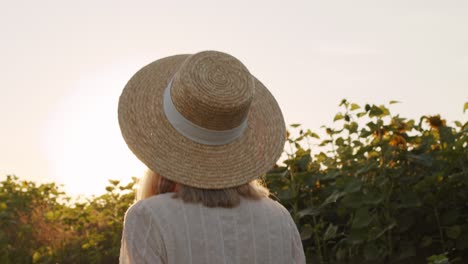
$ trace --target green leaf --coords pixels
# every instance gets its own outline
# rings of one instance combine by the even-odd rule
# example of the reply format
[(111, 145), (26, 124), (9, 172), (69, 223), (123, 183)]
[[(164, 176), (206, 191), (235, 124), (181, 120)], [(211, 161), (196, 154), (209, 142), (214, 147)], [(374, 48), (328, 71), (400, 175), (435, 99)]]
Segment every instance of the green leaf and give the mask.
[(378, 117), (382, 115), (383, 113), (384, 115), (384, 111), (378, 107), (374, 105), (372, 105), (371, 109), (370, 107), (369, 116), (372, 117)]
[(358, 115), (356, 116), (361, 117), (367, 114), (367, 112), (360, 112), (356, 114)]
[(322, 147), (327, 145), (333, 142), (329, 139), (325, 139), (327, 140), (322, 141), (319, 146)]
[(277, 192), (277, 197), (281, 200), (289, 200), (293, 198), (294, 198), (294, 194), (292, 190), (289, 188), (283, 188)]
[(348, 178), (352, 180), (350, 180), (345, 183), (346, 184), (344, 190), (344, 192), (348, 194), (360, 191), (362, 186), (362, 182), (360, 180), (353, 178)]
[(33, 258), (33, 263), (39, 263), (39, 260), (40, 262), (42, 256), (41, 255), (39, 251), (35, 251), (33, 254), (32, 260)]
[(362, 108), (358, 105), (354, 103), (352, 103), (350, 109), (352, 111), (358, 109)]
[(396, 225), (397, 224), (393, 223), (389, 225), (382, 230), (377, 234), (375, 235), (377, 236), (373, 237), (373, 239), (377, 239), (379, 238), (388, 231), (393, 229)]
[(320, 139), (320, 138), (317, 134), (313, 132), (309, 129), (305, 134), (305, 135), (315, 138)]
[[(366, 194), (364, 198), (365, 204), (375, 206), (380, 204), (384, 201), (385, 195), (383, 192), (380, 192), (376, 190), (369, 190)], [(379, 177), (382, 178), (384, 177)]]
[(87, 249), (91, 247), (91, 244), (90, 243), (86, 243), (82, 245), (82, 249)]
[(297, 178), (303, 183), (311, 188), (314, 188), (318, 179), (319, 179), (319, 175), (318, 175), (315, 173), (310, 171), (307, 171), (303, 172), (299, 172), (295, 174), (296, 178)]
[(120, 182), (119, 180), (109, 180), (109, 181), (113, 186), (117, 186)]
[(324, 234), (323, 240), (324, 239), (326, 241), (336, 237), (336, 232), (337, 234), (338, 227), (330, 223), (327, 228)]
[(297, 165), (300, 169), (302, 171), (308, 170), (307, 169), (308, 165), (311, 161), (311, 156), (309, 155), (305, 155), (303, 156), (298, 160)]
[(344, 118), (343, 114), (341, 113), (337, 113), (334, 118), (333, 120), (334, 122), (340, 120)]
[(55, 220), (55, 213), (52, 211), (50, 211), (46, 213), (45, 212), (44, 216), (47, 220), (51, 221)]
[(372, 134), (372, 132), (368, 130), (364, 129), (362, 129), (360, 134), (359, 137), (364, 138), (366, 138)]
[(434, 255), (433, 255), (427, 258), (427, 260), (429, 264), (448, 264), (450, 263), (448, 257), (447, 259), (446, 253), (442, 253), (444, 254)]
[(432, 166), (432, 158), (431, 156), (427, 154), (423, 154), (417, 155), (411, 153), (407, 153), (407, 159), (411, 162), (412, 162), (428, 167)]
[(398, 232), (403, 233), (410, 229), (415, 223), (415, 216), (414, 218), (413, 214), (407, 213), (406, 214), (402, 214), (401, 216), (397, 218), (398, 226)]
[[(315, 155), (315, 157), (318, 163), (319, 161), (319, 163), (323, 162), (328, 159), (328, 156), (323, 152), (318, 153), (320, 154)], [(331, 142), (327, 142), (327, 144), (329, 143)]]
[(367, 236), (367, 232), (368, 232), (367, 228), (364, 228), (360, 229), (352, 229), (349, 231), (349, 235), (348, 237), (350, 244), (354, 244), (355, 245), (363, 243), (366, 240)]
[(301, 235), (301, 240), (305, 240), (309, 239), (312, 235), (313, 233), (313, 229), (311, 225), (307, 224), (306, 224), (301, 228), (300, 237)]
[(413, 244), (409, 242), (402, 242), (400, 247), (401, 249), (398, 259), (400, 261), (411, 257), (416, 256), (416, 252), (415, 248)]
[(383, 112), (382, 116), (386, 116), (390, 114), (390, 112), (388, 108), (383, 105), (380, 105), (379, 107), (382, 111)]
[(337, 260), (341, 261), (346, 259), (346, 258), (348, 254), (348, 250), (349, 252), (348, 248), (344, 247), (340, 247), (342, 248), (338, 248), (338, 250), (337, 250), (335, 255)]
[(342, 175), (342, 172), (337, 170), (330, 170), (332, 171), (326, 172), (328, 173), (319, 179), (322, 181), (328, 181), (336, 179), (338, 176)]
[(324, 206), (331, 203), (335, 203), (338, 199), (345, 195), (345, 193), (344, 192), (340, 192), (335, 190), (324, 202), (321, 206), (323, 207)]
[(366, 243), (366, 245), (364, 248), (364, 256), (366, 260), (374, 260), (378, 258), (379, 256), (379, 251), (375, 243)]
[(335, 145), (339, 146), (343, 146), (345, 142), (343, 138), (341, 137), (337, 138), (335, 141)]
[(297, 216), (298, 214), (299, 218), (303, 218), (305, 216), (316, 216), (320, 215), (320, 210), (317, 208), (312, 207), (308, 207), (308, 208), (302, 210), (297, 213)]
[(406, 190), (404, 190), (404, 191), (400, 193), (400, 197), (401, 203), (397, 205), (397, 208), (409, 208), (420, 207), (422, 204), (419, 198), (416, 193)]
[(455, 225), (455, 226), (448, 227), (446, 230), (446, 233), (447, 237), (454, 239), (456, 239), (460, 236), (461, 232), (461, 227), (459, 225)]
[(348, 130), (350, 134), (355, 133), (356, 133), (358, 128), (358, 124), (356, 122), (353, 122), (349, 123), (349, 125)]
[(468, 249), (468, 234), (465, 230), (459, 237), (456, 242), (456, 246), (458, 250), (464, 250)]
[(465, 114), (465, 112), (468, 108), (468, 102), (465, 102), (464, 107), (463, 113), (464, 112)]
[(425, 235), (422, 239), (420, 246), (420, 247), (424, 247), (423, 248), (431, 245), (433, 241), (432, 237), (426, 236)]
[(129, 183), (122, 188), (125, 190), (131, 190), (133, 188), (134, 184), (135, 183), (131, 182)]
[(450, 143), (453, 143), (455, 139), (455, 137), (452, 131), (452, 128), (450, 127), (442, 126), (444, 127), (440, 127), (439, 130), (440, 137), (442, 141)]
[(368, 227), (372, 220), (372, 217), (369, 215), (368, 208), (360, 208), (356, 212), (352, 222), (352, 228), (355, 229), (363, 228)]
[(357, 192), (345, 196), (341, 201), (341, 204), (346, 207), (349, 208), (354, 209), (361, 208), (366, 202), (366, 201), (363, 194), (361, 192)]
[(447, 212), (443, 213), (440, 219), (442, 225), (448, 226), (452, 225), (456, 223), (458, 219), (460, 214), (458, 210), (460, 209), (452, 209), (448, 211)]
[(401, 103), (400, 101), (392, 100), (388, 103), (390, 104), (394, 104)]
[(296, 128), (302, 125), (300, 124), (297, 123), (289, 125), (294, 128)]
[(374, 162), (370, 163), (368, 163), (364, 166), (363, 166), (358, 170), (356, 172), (356, 176), (360, 176), (359, 175), (368, 173), (370, 171), (376, 170), (378, 168), (378, 164)]
[(368, 122), (366, 125), (369, 127), (370, 131), (374, 131), (378, 129), (379, 128), (377, 124), (373, 122)]

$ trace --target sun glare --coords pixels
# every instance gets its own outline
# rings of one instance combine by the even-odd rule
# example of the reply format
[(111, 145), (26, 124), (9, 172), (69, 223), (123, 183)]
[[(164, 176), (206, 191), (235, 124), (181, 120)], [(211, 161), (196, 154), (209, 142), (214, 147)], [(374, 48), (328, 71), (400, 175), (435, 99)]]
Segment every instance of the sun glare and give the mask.
[(132, 176), (142, 176), (145, 167), (128, 149), (120, 133), (117, 117), (117, 108), (118, 98), (123, 87), (134, 69), (112, 69), (86, 76), (78, 84), (72, 93), (63, 98), (52, 110), (43, 130), (41, 143), (43, 152), (47, 159), (52, 179), (63, 185), (66, 192), (72, 196), (99, 194), (104, 193), (109, 179), (120, 180), (125, 183), (130, 181)]

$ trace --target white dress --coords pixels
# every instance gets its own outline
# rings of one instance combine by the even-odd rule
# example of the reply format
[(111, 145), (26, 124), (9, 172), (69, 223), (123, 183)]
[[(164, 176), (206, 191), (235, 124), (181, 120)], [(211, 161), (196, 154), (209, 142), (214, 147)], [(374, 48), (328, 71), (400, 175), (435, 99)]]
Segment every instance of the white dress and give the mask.
[(173, 193), (165, 193), (142, 200), (130, 207), (126, 214), (125, 218), (120, 255), (120, 263), (159, 263), (172, 264), (191, 263), (195, 264), (226, 263), (246, 264), (251, 263), (268, 263), (301, 264), (306, 262), (301, 241), (298, 231), (289, 213), (283, 206), (269, 198), (258, 200), (242, 199), (241, 204), (234, 208), (210, 208), (197, 204), (185, 203), (178, 199), (172, 198)]

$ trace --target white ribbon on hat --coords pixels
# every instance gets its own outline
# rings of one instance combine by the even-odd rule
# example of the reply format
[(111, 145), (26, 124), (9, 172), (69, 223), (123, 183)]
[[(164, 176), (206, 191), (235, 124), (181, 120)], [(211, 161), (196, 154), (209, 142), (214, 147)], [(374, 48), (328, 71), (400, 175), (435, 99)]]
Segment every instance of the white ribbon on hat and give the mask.
[(171, 97), (172, 79), (171, 79), (164, 92), (163, 105), (164, 112), (168, 121), (180, 134), (193, 141), (201, 144), (210, 145), (224, 145), (230, 143), (241, 136), (247, 127), (247, 118), (237, 127), (227, 130), (213, 130), (201, 127), (193, 123), (187, 119), (178, 111), (174, 105)]

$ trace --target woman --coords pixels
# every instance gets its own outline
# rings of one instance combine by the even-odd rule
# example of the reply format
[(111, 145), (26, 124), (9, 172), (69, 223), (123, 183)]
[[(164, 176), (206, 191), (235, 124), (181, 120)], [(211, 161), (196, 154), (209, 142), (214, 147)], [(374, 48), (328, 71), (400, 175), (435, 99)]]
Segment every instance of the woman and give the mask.
[(288, 211), (278, 203), (268, 198), (268, 190), (260, 185), (257, 179), (273, 167), (282, 152), (286, 133), (282, 113), (275, 99), (263, 84), (254, 77), (240, 61), (230, 55), (214, 51), (207, 51), (189, 55), (179, 55), (163, 58), (144, 67), (131, 78), (123, 91), (119, 101), (119, 122), (124, 139), (131, 150), (150, 169), (139, 185), (139, 201), (128, 210), (125, 217), (120, 259), (122, 263), (306, 263), (298, 231)]

